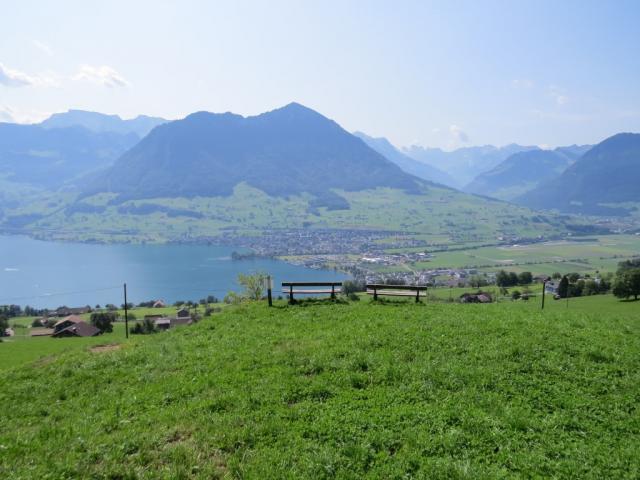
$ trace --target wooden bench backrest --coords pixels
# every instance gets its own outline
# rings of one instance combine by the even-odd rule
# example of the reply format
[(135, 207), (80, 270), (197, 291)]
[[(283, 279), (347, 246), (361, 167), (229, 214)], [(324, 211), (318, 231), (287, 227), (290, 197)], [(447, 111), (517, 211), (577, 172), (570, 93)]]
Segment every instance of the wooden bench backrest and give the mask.
[(367, 284), (366, 287), (367, 289), (382, 290), (403, 290), (422, 291), (426, 291), (428, 287), (423, 285), (397, 285), (375, 284)]
[(313, 287), (317, 286), (320, 287), (333, 287), (342, 286), (342, 282), (282, 282), (282, 287)]

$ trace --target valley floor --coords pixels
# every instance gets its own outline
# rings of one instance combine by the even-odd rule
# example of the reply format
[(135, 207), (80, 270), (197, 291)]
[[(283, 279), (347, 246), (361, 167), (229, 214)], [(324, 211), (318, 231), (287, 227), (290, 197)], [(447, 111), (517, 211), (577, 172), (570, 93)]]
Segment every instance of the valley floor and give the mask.
[(314, 302), (291, 306), (279, 301), (273, 309), (260, 302), (231, 307), (195, 325), (148, 337), (133, 337), (116, 349), (78, 349), (5, 370), (0, 381), (0, 402), (6, 409), (0, 420), (0, 478), (307, 478), (637, 478), (640, 473), (640, 417), (637, 409), (640, 380), (640, 302), (619, 302), (609, 295), (576, 299), (569, 307), (554, 301), (542, 313), (537, 303), (512, 302), (484, 305), (396, 302), (373, 303), (368, 299), (347, 303)]

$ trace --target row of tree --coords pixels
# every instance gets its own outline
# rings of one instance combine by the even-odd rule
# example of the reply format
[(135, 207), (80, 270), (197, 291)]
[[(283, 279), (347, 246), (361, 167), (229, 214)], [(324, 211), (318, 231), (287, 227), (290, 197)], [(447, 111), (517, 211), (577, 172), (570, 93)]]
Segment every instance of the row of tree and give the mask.
[(521, 272), (519, 275), (514, 272), (507, 272), (501, 269), (496, 276), (496, 285), (500, 287), (511, 287), (519, 285), (530, 285), (533, 281), (533, 277), (531, 272)]

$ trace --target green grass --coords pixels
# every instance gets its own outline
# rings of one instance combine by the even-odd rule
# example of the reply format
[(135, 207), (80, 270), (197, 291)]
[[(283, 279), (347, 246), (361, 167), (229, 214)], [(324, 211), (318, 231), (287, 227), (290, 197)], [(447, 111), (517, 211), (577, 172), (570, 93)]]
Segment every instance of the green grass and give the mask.
[[(434, 257), (427, 261), (409, 265), (414, 269), (459, 268), (476, 268), (482, 271), (495, 271), (501, 269), (518, 272), (531, 271), (535, 274), (545, 274), (550, 275), (555, 272), (565, 273), (574, 272), (616, 271), (618, 261), (635, 256), (640, 256), (640, 237), (636, 235), (608, 235), (593, 237), (588, 241), (558, 241), (523, 245), (473, 248), (453, 251), (433, 252)], [(405, 267), (395, 267), (387, 270), (400, 270)]]
[(448, 478), (637, 478), (640, 473), (640, 417), (637, 410), (640, 379), (640, 303), (620, 302), (605, 296), (577, 300), (597, 303), (600, 309), (568, 310), (552, 305), (542, 313), (530, 301), (481, 305), (432, 304), (415, 306), (411, 301), (374, 304), (367, 300), (346, 304), (319, 303), (269, 309), (262, 303), (231, 307), (199, 324), (149, 337), (133, 337), (117, 351), (94, 353), (83, 346), (43, 361), (6, 369), (0, 380), (0, 401), (9, 411), (0, 417), (0, 478)]
[[(104, 344), (118, 343), (125, 339), (124, 323), (114, 323), (114, 332), (94, 337), (75, 338), (30, 337), (21, 336), (23, 330), (17, 330), (17, 337), (5, 337), (0, 344), (0, 372), (20, 365), (32, 363), (36, 361), (49, 361), (59, 354), (72, 351), (85, 350), (87, 347)], [(24, 334), (28, 335), (30, 330), (25, 328)]]
[[(266, 230), (299, 228), (376, 229), (411, 232), (430, 242), (450, 244), (495, 241), (498, 235), (536, 237), (540, 235), (557, 235), (567, 231), (559, 216), (537, 213), (525, 208), (493, 200), (469, 195), (446, 188), (426, 187), (421, 195), (411, 195), (399, 190), (384, 188), (355, 192), (336, 191), (351, 204), (351, 209), (330, 211), (325, 208), (316, 209), (310, 208), (311, 196), (306, 194), (284, 198), (270, 196), (245, 184), (239, 184), (230, 197), (164, 198), (127, 202), (123, 205), (151, 204), (187, 210), (201, 214), (203, 218), (170, 217), (163, 213), (140, 215), (122, 214), (115, 205), (109, 205), (110, 196), (100, 195), (83, 199), (84, 203), (106, 207), (101, 213), (79, 213), (69, 214), (59, 207), (46, 209), (41, 205), (52, 200), (48, 196), (40, 202), (27, 203), (11, 214), (46, 213), (46, 217), (24, 228), (26, 234), (47, 239), (91, 241), (160, 242), (196, 237), (218, 235), (230, 228), (240, 233), (257, 234)], [(73, 198), (65, 198), (65, 202), (72, 202)]]

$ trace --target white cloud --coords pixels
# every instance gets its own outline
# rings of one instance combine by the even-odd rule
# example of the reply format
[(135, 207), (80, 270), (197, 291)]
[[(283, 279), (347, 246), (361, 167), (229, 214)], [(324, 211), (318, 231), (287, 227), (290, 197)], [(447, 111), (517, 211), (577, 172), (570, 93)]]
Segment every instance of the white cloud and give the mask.
[(512, 85), (514, 88), (529, 89), (530, 89), (534, 87), (534, 83), (532, 80), (526, 79), (515, 79), (512, 81)]
[(565, 105), (569, 102), (569, 98), (561, 88), (551, 85), (548, 90), (550, 96), (555, 100), (556, 104), (560, 106)]
[(100, 66), (82, 65), (77, 73), (73, 78), (73, 80), (80, 81), (86, 81), (100, 85), (113, 88), (116, 87), (125, 87), (131, 84), (113, 68), (105, 65)]
[(0, 62), (0, 84), (9, 87), (18, 87), (34, 85), (37, 83), (36, 78), (14, 69), (7, 68)]
[(32, 42), (33, 46), (35, 47), (42, 52), (49, 56), (53, 56), (53, 52), (52, 48), (48, 45), (44, 43), (34, 39)]
[(466, 132), (463, 131), (459, 126), (455, 125), (451, 125), (449, 128), (449, 132), (453, 142), (460, 144), (461, 143), (469, 143), (469, 137)]
[(38, 123), (51, 115), (51, 112), (46, 112), (35, 110), (16, 109), (6, 105), (0, 105), (0, 122), (20, 123), (23, 124)]
[(9, 68), (0, 63), (0, 84), (9, 87), (23, 87), (27, 86), (44, 87), (54, 87), (59, 86), (59, 82), (58, 78), (55, 74), (51, 73), (40, 75), (29, 75), (23, 72)]

